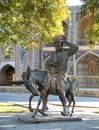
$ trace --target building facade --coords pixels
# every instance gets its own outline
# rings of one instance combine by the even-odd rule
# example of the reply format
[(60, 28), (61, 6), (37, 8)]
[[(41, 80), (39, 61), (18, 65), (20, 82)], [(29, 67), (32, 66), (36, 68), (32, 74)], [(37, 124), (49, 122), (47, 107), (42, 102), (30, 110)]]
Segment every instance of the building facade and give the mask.
[[(92, 87), (90, 88), (99, 88), (99, 45), (95, 45), (97, 46), (93, 49), (90, 49), (87, 45), (86, 47), (86, 42), (84, 37), (86, 37), (82, 35), (84, 34), (80, 35), (79, 36), (80, 32), (80, 28), (77, 25), (79, 12), (80, 6), (72, 6), (71, 8), (70, 6), (72, 20), (71, 23), (69, 31), (69, 41), (73, 42), (79, 46), (79, 50), (74, 57), (74, 60), (71, 59), (70, 65), (70, 69), (69, 73), (71, 74), (72, 73), (76, 76), (77, 76), (80, 81), (80, 87), (88, 88)], [(74, 65), (73, 67), (72, 63), (73, 61)]]
[[(78, 15), (79, 13), (80, 6), (72, 6), (70, 7), (71, 13), (71, 21), (67, 20), (67, 23), (69, 28), (68, 37), (68, 41), (72, 43), (77, 44), (79, 47), (79, 49), (77, 53), (70, 58), (69, 63), (68, 74), (71, 76), (77, 76), (80, 82), (80, 87), (87, 88), (99, 88), (99, 47), (98, 45), (92, 50), (85, 45), (85, 40), (84, 42), (83, 37), (79, 36), (79, 28), (77, 28)], [(44, 62), (49, 55), (50, 57), (51, 52), (55, 50), (53, 48), (45, 47), (41, 47), (43, 48), (39, 50), (35, 50), (33, 49), (30, 51), (25, 50), (24, 48), (18, 45), (14, 45), (12, 48), (15, 53), (15, 55), (10, 57), (10, 59), (7, 59), (3, 56), (1, 50), (0, 53), (1, 57), (0, 62), (0, 85), (11, 85), (10, 81), (13, 80), (21, 80), (22, 71), (23, 73), (26, 69), (29, 64), (31, 68), (32, 69), (38, 69), (42, 68), (43, 70)]]

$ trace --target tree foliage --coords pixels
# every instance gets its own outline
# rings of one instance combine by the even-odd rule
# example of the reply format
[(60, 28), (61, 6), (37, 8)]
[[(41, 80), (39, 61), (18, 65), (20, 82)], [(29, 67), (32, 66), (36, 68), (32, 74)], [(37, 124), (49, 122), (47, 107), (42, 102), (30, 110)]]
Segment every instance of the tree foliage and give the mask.
[(88, 41), (88, 45), (91, 47), (92, 45), (92, 47), (96, 45), (95, 44), (99, 42), (99, 1), (97, 0), (80, 0), (84, 3), (83, 4), (81, 7), (80, 16), (81, 16), (80, 25), (81, 32), (85, 35), (86, 35), (86, 40)]
[(19, 44), (23, 46), (28, 49), (30, 49), (33, 47), (37, 47), (38, 45), (38, 43), (46, 43), (50, 41), (52, 37), (53, 37), (58, 34), (62, 33), (62, 20), (67, 18), (68, 16), (69, 18), (69, 13), (68, 8), (66, 4), (66, 0), (0, 0), (0, 46), (2, 46), (5, 48), (11, 45), (12, 44)]

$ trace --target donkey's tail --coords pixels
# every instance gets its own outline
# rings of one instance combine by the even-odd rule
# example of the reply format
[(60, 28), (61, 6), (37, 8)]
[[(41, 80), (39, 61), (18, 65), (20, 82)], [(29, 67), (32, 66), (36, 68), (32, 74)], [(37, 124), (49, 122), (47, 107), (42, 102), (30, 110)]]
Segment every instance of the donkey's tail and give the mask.
[(80, 83), (77, 79), (76, 85), (76, 89), (75, 93), (77, 94), (80, 88)]

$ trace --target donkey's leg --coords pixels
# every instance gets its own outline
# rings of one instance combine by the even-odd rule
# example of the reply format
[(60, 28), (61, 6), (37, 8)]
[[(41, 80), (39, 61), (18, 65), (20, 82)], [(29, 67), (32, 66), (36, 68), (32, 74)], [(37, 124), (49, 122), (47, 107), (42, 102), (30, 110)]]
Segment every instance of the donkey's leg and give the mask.
[(29, 98), (29, 111), (32, 112), (33, 112), (33, 108), (31, 106), (31, 102), (34, 96), (34, 94), (32, 94)]
[(72, 93), (72, 98), (73, 104), (72, 111), (71, 116), (73, 112), (74, 113), (75, 101), (75, 95), (76, 94)]
[(38, 110), (41, 103), (42, 98), (42, 94), (41, 93), (39, 100), (38, 99), (37, 109), (36, 107), (34, 114), (33, 112), (32, 118), (35, 118), (35, 114), (36, 115)]
[(75, 95), (73, 91), (70, 91), (71, 100), (73, 103), (73, 104), (72, 110), (70, 115), (71, 117), (74, 112), (75, 102)]
[(69, 91), (67, 91), (65, 95), (69, 103), (68, 104), (68, 108), (70, 108), (71, 102), (71, 98), (69, 94)]
[(42, 116), (47, 116), (47, 114), (43, 112), (46, 110), (48, 110), (47, 104), (48, 98), (48, 93), (47, 95), (45, 90), (43, 91), (42, 104), (42, 108), (43, 109), (39, 110), (40, 114), (44, 115)]
[(46, 93), (46, 91), (47, 90), (43, 89), (42, 88), (40, 97), (38, 101), (37, 108), (35, 110), (35, 112), (34, 112), (32, 117), (35, 118), (35, 116), (37, 113), (39, 109), (39, 107), (41, 103), (41, 102), (44, 98)]
[(48, 110), (47, 101), (48, 103), (48, 95), (47, 93), (43, 99), (42, 106), (42, 111)]

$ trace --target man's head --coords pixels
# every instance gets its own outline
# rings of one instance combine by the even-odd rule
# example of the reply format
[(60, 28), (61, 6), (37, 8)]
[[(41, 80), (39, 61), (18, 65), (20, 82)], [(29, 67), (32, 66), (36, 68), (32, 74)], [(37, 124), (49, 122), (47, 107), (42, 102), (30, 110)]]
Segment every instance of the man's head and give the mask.
[(54, 37), (53, 40), (52, 45), (55, 46), (55, 49), (58, 50), (62, 48), (65, 38), (63, 35), (58, 35)]
[(63, 44), (61, 42), (57, 42), (59, 43), (55, 44), (55, 48), (56, 50), (60, 50), (62, 48)]

